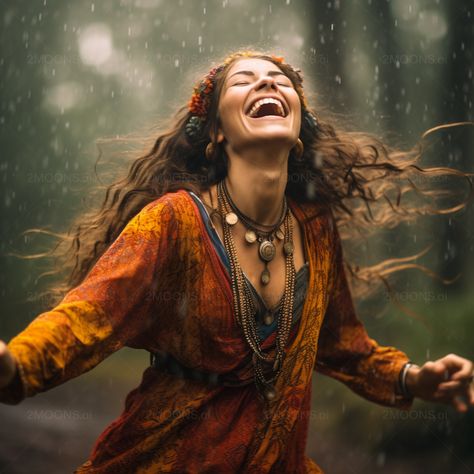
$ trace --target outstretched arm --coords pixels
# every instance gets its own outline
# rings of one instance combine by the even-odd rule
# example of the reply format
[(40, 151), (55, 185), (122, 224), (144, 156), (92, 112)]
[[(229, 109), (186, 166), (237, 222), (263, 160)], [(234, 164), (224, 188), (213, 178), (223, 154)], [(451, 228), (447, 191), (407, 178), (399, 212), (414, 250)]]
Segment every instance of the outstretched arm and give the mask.
[(344, 383), (354, 391), (367, 399), (383, 405), (392, 406), (407, 410), (411, 407), (415, 397), (428, 401), (450, 404), (459, 412), (465, 412), (470, 406), (474, 406), (473, 367), (473, 362), (454, 354), (449, 354), (435, 361), (428, 361), (420, 367), (414, 365), (408, 369), (404, 378), (406, 391), (402, 391), (400, 385), (402, 370), (409, 361), (407, 355), (396, 348), (380, 346), (377, 342), (369, 337), (362, 323), (357, 317), (344, 270), (342, 248), (337, 228), (334, 223), (334, 253), (332, 286), (328, 305), (320, 335), (318, 353), (315, 369)]
[[(176, 253), (173, 247), (176, 242), (176, 227), (172, 207), (165, 196), (144, 207), (126, 226), (119, 236), (97, 262), (81, 284), (67, 293), (61, 302), (51, 310), (39, 315), (19, 334), (8, 343), (8, 351), (3, 348), (3, 362), (0, 367), (3, 372), (3, 380), (7, 385), (0, 389), (0, 403), (16, 404), (25, 398), (54, 387), (91, 369), (108, 356), (130, 342), (154, 323), (152, 307), (155, 300), (153, 293), (163, 276), (165, 269), (171, 267), (170, 260)], [(11, 365), (8, 360), (8, 354), (13, 356), (16, 372), (12, 380), (7, 370)]]
[(315, 366), (315, 370), (338, 380), (345, 384), (356, 393), (369, 400), (382, 405), (408, 410), (413, 402), (413, 397), (402, 396), (398, 389), (398, 382), (401, 369), (409, 360), (406, 354), (394, 347), (388, 346), (381, 346), (373, 339), (369, 337), (362, 323), (357, 316), (344, 269), (342, 247), (339, 234), (335, 223), (333, 222), (334, 235), (333, 242), (333, 261), (330, 282), (330, 291), (328, 305), (319, 337), (317, 358)]

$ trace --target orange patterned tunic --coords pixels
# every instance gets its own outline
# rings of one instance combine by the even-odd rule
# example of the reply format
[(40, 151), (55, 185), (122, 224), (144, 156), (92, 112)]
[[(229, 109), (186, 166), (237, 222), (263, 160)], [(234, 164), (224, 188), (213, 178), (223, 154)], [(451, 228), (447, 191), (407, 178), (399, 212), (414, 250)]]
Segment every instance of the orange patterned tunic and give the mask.
[[(234, 317), (231, 287), (229, 278), (206, 230), (196, 203), (185, 189), (166, 194), (146, 206), (132, 219), (79, 286), (71, 290), (55, 308), (40, 315), (7, 344), (19, 364), (19, 376), (0, 393), (0, 401), (12, 404), (58, 385), (91, 369), (109, 355), (125, 346), (169, 353), (186, 367), (221, 374), (229, 373), (246, 384), (240, 386), (210, 385), (202, 381), (181, 377), (150, 367), (145, 370), (141, 384), (127, 395), (123, 413), (99, 436), (87, 461), (75, 473), (322, 473), (320, 467), (305, 454), (311, 399), (312, 376), (315, 370), (341, 381), (364, 398), (386, 406), (409, 409), (413, 401), (397, 395), (395, 389), (400, 369), (410, 359), (395, 347), (381, 347), (369, 335), (356, 315), (343, 267), (341, 242), (332, 215), (316, 203), (299, 203), (288, 197), (288, 203), (303, 231), (305, 251), (309, 261), (309, 277), (306, 298), (299, 323), (288, 344), (282, 370), (275, 384), (279, 397), (265, 405), (258, 396), (253, 381), (250, 358), (251, 352)], [(263, 349), (274, 350), (275, 336), (273, 332), (263, 343)]]

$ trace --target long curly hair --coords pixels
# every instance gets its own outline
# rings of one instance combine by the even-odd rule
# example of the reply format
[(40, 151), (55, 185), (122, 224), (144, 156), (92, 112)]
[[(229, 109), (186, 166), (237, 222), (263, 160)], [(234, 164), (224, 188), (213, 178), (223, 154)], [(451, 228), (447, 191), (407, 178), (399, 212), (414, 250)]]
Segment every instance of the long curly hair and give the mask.
[[(446, 167), (423, 167), (418, 163), (426, 148), (426, 137), (441, 128), (452, 127), (473, 123), (463, 122), (441, 125), (425, 132), (417, 144), (405, 151), (388, 145), (372, 134), (342, 129), (339, 119), (333, 119), (328, 109), (309, 107), (303, 92), (303, 77), (299, 70), (270, 54), (255, 50), (242, 50), (227, 56), (224, 61), (225, 65), (215, 76), (215, 86), (210, 96), (209, 111), (200, 134), (191, 141), (184, 130), (192, 114), (186, 104), (181, 105), (168, 125), (151, 139), (150, 148), (133, 158), (126, 175), (109, 185), (98, 186), (96, 192), (104, 198), (100, 207), (78, 216), (67, 233), (55, 233), (40, 229), (28, 229), (26, 233), (46, 233), (57, 238), (58, 242), (50, 251), (29, 257), (55, 257), (54, 269), (47, 274), (63, 272), (67, 275), (47, 291), (58, 300), (69, 290), (80, 284), (100, 257), (118, 236), (125, 226), (144, 206), (168, 192), (186, 189), (199, 195), (226, 176), (228, 161), (225, 151), (216, 144), (214, 160), (206, 160), (205, 149), (212, 137), (216, 137), (219, 125), (218, 108), (220, 95), (227, 72), (234, 62), (244, 58), (257, 58), (273, 62), (292, 82), (301, 100), (303, 114), (305, 110), (317, 117), (318, 126), (316, 131), (303, 119), (301, 123), (300, 139), (305, 147), (301, 160), (295, 160), (290, 151), (286, 193), (298, 202), (319, 201), (333, 213), (343, 242), (364, 238), (383, 228), (393, 228), (403, 222), (410, 222), (423, 215), (448, 214), (461, 210), (472, 197), (472, 181), (469, 173)], [(346, 257), (345, 263), (354, 298), (366, 296), (377, 287), (376, 282), (383, 283), (391, 292), (387, 277), (391, 274), (407, 268), (417, 268), (435, 276), (427, 267), (413, 263), (419, 254), (408, 257), (387, 259), (375, 265), (362, 267), (350, 263)], [(419, 184), (441, 176), (453, 176), (467, 180), (467, 198), (456, 204), (442, 207), (439, 200), (459, 194), (448, 190), (423, 189)], [(415, 204), (411, 192), (428, 201)], [(107, 139), (102, 142), (120, 143), (120, 139)]]

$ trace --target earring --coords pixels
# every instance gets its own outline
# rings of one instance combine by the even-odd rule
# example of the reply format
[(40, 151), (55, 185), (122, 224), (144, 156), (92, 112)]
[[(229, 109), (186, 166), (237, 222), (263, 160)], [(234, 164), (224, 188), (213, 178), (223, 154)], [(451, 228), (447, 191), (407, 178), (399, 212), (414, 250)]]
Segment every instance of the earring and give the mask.
[(213, 161), (212, 160), (214, 159), (215, 147), (214, 143), (213, 142), (209, 142), (207, 146), (206, 145), (205, 153), (207, 160)]
[(302, 157), (304, 150), (304, 146), (302, 141), (298, 137), (298, 139), (292, 150), (294, 152), (294, 156), (295, 160), (300, 162), (303, 161)]
[(305, 109), (303, 113), (303, 118), (305, 122), (310, 129), (312, 133), (315, 133), (318, 129), (319, 127), (318, 120), (315, 115), (310, 112), (306, 109)]

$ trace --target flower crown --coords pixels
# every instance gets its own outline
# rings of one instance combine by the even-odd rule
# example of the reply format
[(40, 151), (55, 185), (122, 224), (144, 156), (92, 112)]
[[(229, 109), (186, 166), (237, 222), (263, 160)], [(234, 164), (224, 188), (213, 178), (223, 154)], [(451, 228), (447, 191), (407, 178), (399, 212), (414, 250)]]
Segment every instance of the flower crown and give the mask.
[[(191, 115), (186, 124), (185, 129), (187, 136), (193, 139), (199, 136), (202, 132), (203, 126), (208, 114), (213, 90), (216, 84), (216, 76), (221, 72), (234, 60), (241, 57), (246, 57), (245, 53), (236, 53), (225, 59), (223, 63), (211, 69), (206, 75), (194, 88), (192, 96), (188, 103), (188, 108)], [(307, 110), (307, 106), (302, 87), (303, 78), (299, 69), (295, 69), (290, 66), (299, 78), (299, 83), (297, 86), (297, 90), (301, 98), (306, 121), (312, 125), (312, 128), (316, 129), (317, 125), (316, 117)], [(280, 56), (271, 55), (269, 56), (275, 63), (284, 64), (284, 58)]]

